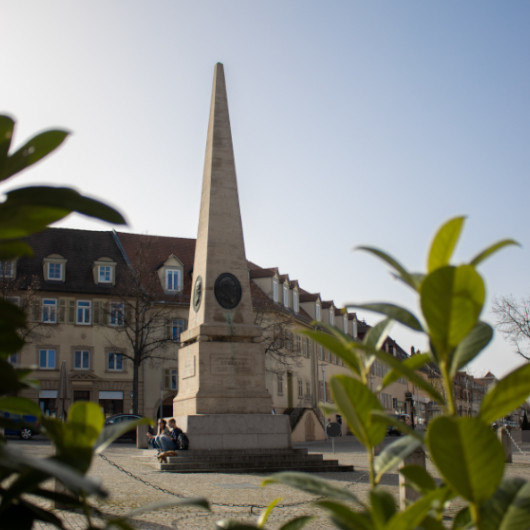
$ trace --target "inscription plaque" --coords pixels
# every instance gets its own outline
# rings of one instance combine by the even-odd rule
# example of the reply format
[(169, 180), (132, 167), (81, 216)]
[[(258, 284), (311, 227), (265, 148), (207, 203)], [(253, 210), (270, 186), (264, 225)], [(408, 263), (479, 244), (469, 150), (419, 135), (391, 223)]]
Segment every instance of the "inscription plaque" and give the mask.
[(218, 375), (228, 375), (232, 374), (241, 375), (250, 375), (253, 371), (253, 366), (249, 358), (245, 356), (217, 355), (212, 358), (212, 373)]

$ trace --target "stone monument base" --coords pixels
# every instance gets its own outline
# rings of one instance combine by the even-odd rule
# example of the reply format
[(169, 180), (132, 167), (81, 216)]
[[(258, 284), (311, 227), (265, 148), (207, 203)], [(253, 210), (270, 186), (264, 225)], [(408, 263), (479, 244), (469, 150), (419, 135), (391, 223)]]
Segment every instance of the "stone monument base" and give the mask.
[(271, 414), (205, 414), (203, 415), (175, 416), (177, 424), (188, 436), (190, 443), (190, 449), (211, 450), (266, 449), (282, 449), (291, 448), (291, 432), (288, 416)]

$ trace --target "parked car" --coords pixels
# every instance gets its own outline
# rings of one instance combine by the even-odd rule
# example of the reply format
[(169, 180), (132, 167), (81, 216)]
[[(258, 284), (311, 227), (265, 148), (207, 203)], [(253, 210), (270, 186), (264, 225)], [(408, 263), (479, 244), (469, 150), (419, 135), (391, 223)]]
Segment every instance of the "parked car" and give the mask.
[[(105, 426), (115, 425), (125, 421), (137, 420), (142, 418), (142, 415), (132, 414), (116, 414), (105, 419)], [(136, 428), (129, 430), (117, 439), (121, 440), (127, 440), (136, 441)]]
[(37, 417), (30, 415), (21, 415), (3, 411), (0, 414), (4, 419), (9, 421), (9, 424), (4, 426), (4, 434), (18, 436), (24, 440), (29, 440), (36, 434), (40, 433), (39, 426)]

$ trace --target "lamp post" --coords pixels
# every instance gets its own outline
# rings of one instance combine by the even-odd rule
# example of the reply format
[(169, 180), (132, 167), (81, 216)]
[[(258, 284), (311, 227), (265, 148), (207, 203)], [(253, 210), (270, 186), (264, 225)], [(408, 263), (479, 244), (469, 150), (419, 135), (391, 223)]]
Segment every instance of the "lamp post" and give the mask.
[[(320, 362), (320, 366), (322, 370), (323, 392), (323, 402), (327, 404), (326, 389), (325, 368), (325, 364)], [(325, 439), (329, 438), (328, 437), (327, 434), (327, 415), (325, 411), (324, 412), (324, 427)]]

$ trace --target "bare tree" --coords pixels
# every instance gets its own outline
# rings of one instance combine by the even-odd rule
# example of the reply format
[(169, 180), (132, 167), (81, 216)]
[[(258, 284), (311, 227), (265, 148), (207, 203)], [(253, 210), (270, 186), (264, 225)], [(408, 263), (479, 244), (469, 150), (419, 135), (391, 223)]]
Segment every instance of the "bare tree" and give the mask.
[[(275, 314), (271, 316), (270, 312), (261, 311), (257, 311), (255, 315), (255, 323), (262, 328), (263, 334), (260, 340), (264, 346), (266, 358), (271, 362), (267, 363), (267, 370), (274, 372), (283, 372), (287, 367), (294, 366), (298, 366), (302, 357), (302, 338), (291, 330), (296, 326), (296, 321), (292, 316), (281, 314)], [(273, 368), (278, 366), (279, 370)]]
[[(109, 302), (106, 308), (104, 321), (114, 326), (114, 333), (108, 334), (110, 345), (116, 347), (123, 356), (131, 362), (133, 369), (132, 394), (132, 409), (135, 414), (139, 414), (139, 375), (142, 364), (149, 360), (170, 360), (167, 345), (174, 343), (174, 339), (170, 333), (170, 324), (173, 313), (171, 306), (160, 301), (158, 294), (156, 274), (144, 266), (138, 264), (136, 268), (129, 268), (128, 274), (122, 275), (114, 293), (114, 300)], [(142, 256), (150, 251), (146, 246), (138, 249), (138, 255), (134, 257), (134, 263), (139, 264), (146, 263)]]
[(511, 296), (494, 300), (492, 309), (497, 318), (496, 323), (497, 329), (514, 345), (516, 353), (530, 362), (530, 298), (517, 300)]

